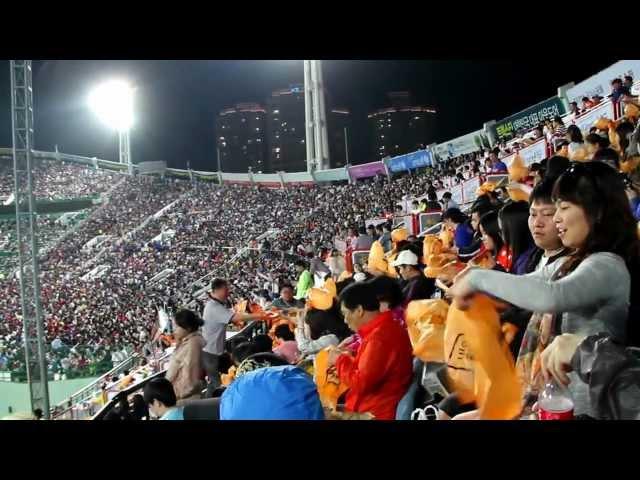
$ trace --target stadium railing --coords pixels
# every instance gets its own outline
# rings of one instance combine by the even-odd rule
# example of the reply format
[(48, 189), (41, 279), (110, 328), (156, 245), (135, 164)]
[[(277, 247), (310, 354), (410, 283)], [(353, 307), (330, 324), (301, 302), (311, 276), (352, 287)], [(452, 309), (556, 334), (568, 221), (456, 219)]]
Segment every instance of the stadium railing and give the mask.
[[(99, 410), (81, 418), (63, 418), (66, 419), (89, 419), (90, 415), (92, 420), (102, 420), (112, 410), (117, 406), (123, 396), (127, 398), (135, 394), (141, 394), (146, 384), (154, 378), (163, 377), (167, 373), (165, 368), (120, 391), (112, 398), (107, 401)], [(257, 334), (264, 332), (264, 322), (251, 321), (242, 329), (236, 332), (232, 332), (227, 338), (225, 346), (227, 351), (230, 351), (229, 344), (230, 340), (237, 335), (243, 335), (250, 339)]]
[(130, 371), (140, 365), (145, 359), (140, 353), (134, 353), (115, 367), (75, 393), (68, 398), (51, 409), (51, 418), (55, 420), (64, 419), (73, 419), (73, 408), (83, 402), (92, 399), (101, 393), (101, 386), (107, 379), (120, 374), (126, 370)]

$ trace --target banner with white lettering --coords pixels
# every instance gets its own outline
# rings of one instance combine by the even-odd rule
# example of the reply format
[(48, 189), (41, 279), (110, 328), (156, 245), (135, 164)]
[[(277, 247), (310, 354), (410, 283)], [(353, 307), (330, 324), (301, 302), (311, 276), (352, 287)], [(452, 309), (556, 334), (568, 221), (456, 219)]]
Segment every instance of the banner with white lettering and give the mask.
[(623, 79), (624, 76), (629, 75), (635, 79), (640, 78), (640, 60), (621, 60), (600, 72), (590, 77), (567, 90), (566, 95), (568, 102), (576, 101), (579, 105), (583, 97), (590, 98), (596, 94), (606, 98), (611, 92), (611, 80), (615, 78)]
[(519, 153), (522, 158), (524, 162), (525, 166), (529, 166), (534, 163), (538, 162), (539, 163), (547, 157), (547, 145), (545, 139), (541, 139), (535, 143), (524, 148), (519, 151)]
[(599, 118), (615, 119), (614, 105), (611, 101), (607, 101), (591, 109), (586, 113), (575, 118), (571, 123), (579, 127), (583, 133), (588, 133), (590, 129)]
[(463, 192), (463, 188), (462, 184), (458, 184), (450, 189), (451, 195), (452, 193), (452, 198), (456, 203), (460, 205), (460, 204), (464, 203)]
[(464, 203), (473, 202), (476, 198), (476, 193), (480, 185), (480, 178), (481, 177), (477, 176), (465, 181), (462, 185), (463, 189), (463, 197)]

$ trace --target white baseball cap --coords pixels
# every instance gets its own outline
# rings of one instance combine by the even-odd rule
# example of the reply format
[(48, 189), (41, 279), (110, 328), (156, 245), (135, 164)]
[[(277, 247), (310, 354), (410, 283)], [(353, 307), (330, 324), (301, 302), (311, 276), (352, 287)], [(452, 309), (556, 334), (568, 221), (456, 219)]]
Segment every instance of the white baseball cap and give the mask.
[(391, 266), (396, 267), (403, 265), (418, 265), (418, 258), (415, 253), (409, 250), (405, 250), (400, 252), (398, 256)]

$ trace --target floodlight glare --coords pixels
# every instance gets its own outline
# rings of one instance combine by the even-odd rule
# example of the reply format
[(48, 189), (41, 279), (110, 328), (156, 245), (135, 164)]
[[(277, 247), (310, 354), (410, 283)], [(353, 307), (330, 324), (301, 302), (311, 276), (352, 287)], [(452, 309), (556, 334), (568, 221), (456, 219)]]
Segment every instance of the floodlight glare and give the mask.
[(113, 80), (104, 83), (95, 88), (89, 95), (89, 106), (100, 119), (108, 126), (122, 132), (128, 131), (131, 127), (133, 123), (133, 89), (127, 82), (119, 80)]

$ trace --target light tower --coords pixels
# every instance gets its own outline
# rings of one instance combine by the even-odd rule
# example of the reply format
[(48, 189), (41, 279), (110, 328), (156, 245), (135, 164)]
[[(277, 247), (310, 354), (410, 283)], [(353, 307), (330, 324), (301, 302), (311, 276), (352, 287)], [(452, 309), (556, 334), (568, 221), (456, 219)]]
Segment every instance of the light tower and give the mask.
[(324, 88), (321, 60), (304, 60), (305, 115), (305, 125), (307, 164), (307, 170), (310, 172), (319, 169), (327, 169), (330, 167)]
[(134, 90), (127, 82), (120, 80), (111, 80), (100, 85), (93, 90), (89, 96), (89, 106), (100, 119), (104, 123), (109, 127), (116, 130), (119, 136), (119, 162), (127, 165), (129, 173), (133, 173), (133, 165), (131, 159), (130, 136), (130, 130), (133, 124), (133, 96)]
[(25, 358), (32, 410), (41, 409), (45, 419), (49, 419), (49, 397), (45, 349), (44, 321), (40, 297), (36, 212), (36, 200), (33, 194), (32, 155), (34, 130), (33, 110), (32, 67), (30, 60), (10, 60), (11, 78), (11, 102), (15, 191), (14, 198), (16, 209), (16, 231), (19, 259), (19, 269), (16, 274), (19, 278)]

